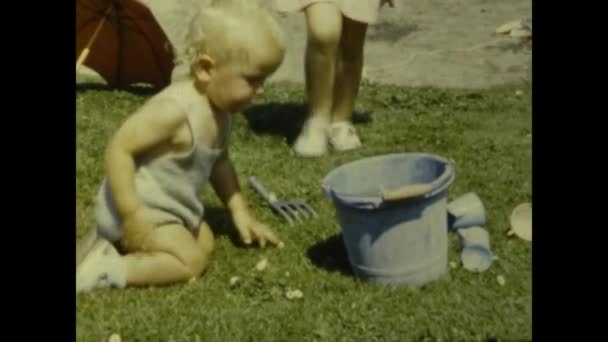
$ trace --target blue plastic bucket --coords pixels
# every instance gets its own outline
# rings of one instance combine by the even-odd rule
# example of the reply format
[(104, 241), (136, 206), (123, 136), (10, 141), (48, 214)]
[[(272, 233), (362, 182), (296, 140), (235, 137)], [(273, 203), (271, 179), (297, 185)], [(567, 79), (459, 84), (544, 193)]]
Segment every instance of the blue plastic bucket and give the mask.
[(367, 158), (343, 165), (333, 170), (324, 178), (322, 186), (325, 194), (334, 204), (351, 266), (355, 275), (362, 279), (390, 285), (416, 287), (437, 279), (447, 272), (448, 257), (447, 190), (456, 177), (453, 164), (445, 159), (431, 154), (415, 153), (400, 153)]

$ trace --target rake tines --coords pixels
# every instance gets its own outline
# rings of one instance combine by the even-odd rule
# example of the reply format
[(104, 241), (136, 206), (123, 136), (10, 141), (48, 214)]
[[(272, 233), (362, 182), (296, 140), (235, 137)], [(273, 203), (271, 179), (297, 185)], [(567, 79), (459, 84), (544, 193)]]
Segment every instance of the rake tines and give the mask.
[(304, 201), (300, 199), (290, 200), (278, 200), (273, 192), (268, 191), (261, 182), (260, 182), (254, 177), (250, 177), (249, 182), (252, 187), (269, 203), (271, 207), (288, 221), (289, 225), (294, 225), (294, 220), (301, 224), (305, 219), (318, 218), (318, 215), (313, 208)]

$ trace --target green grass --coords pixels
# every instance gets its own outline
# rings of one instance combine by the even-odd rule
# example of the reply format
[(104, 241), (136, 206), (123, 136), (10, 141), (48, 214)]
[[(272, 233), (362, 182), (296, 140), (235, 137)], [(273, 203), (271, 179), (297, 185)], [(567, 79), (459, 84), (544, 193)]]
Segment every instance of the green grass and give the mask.
[[(285, 249), (244, 249), (232, 243), (229, 221), (218, 199), (210, 188), (203, 194), (209, 222), (217, 232), (217, 247), (208, 272), (194, 283), (158, 288), (107, 290), (77, 296), (77, 341), (105, 341), (113, 333), (121, 334), (123, 341), (498, 341), (531, 340), (531, 243), (505, 237), (510, 213), (517, 204), (531, 199), (531, 85), (527, 83), (507, 85), (481, 91), (399, 87), (364, 83), (358, 103), (356, 119), (364, 147), (357, 151), (310, 160), (295, 158), (289, 147), (305, 114), (303, 85), (279, 82), (269, 85), (264, 96), (244, 115), (236, 115), (230, 150), (245, 193), (258, 217), (271, 225), (287, 244)], [(396, 289), (360, 282), (351, 275), (332, 204), (321, 193), (320, 182), (327, 172), (344, 163), (364, 157), (395, 152), (427, 152), (456, 160), (457, 178), (449, 190), (449, 199), (469, 191), (477, 192), (485, 203), (493, 248), (500, 259), (484, 274), (472, 274), (461, 267), (451, 268), (445, 277), (420, 289)], [(94, 88), (77, 90), (77, 236), (81, 236), (92, 225), (93, 199), (102, 176), (102, 153), (109, 136), (125, 117), (150, 95)], [(276, 216), (246, 184), (246, 178), (254, 174), (282, 198), (302, 197), (316, 208), (322, 218), (293, 228)], [(459, 262), (457, 237), (450, 232), (450, 261)], [(301, 300), (289, 300), (283, 295), (288, 288), (298, 288), (305, 294)], [(254, 266), (263, 257), (269, 258), (269, 267), (263, 272), (254, 271)], [(506, 277), (506, 284), (501, 287), (495, 279), (499, 275)], [(231, 287), (228, 280), (235, 275), (241, 281)], [(514, 95), (517, 89), (524, 91), (522, 96)]]

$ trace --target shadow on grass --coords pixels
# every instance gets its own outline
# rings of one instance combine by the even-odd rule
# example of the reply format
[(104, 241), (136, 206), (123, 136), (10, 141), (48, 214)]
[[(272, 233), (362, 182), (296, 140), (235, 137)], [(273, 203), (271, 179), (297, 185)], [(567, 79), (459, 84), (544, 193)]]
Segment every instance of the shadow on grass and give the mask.
[(247, 247), (241, 242), (235, 227), (229, 213), (225, 208), (221, 207), (211, 207), (205, 206), (205, 210), (204, 217), (205, 220), (211, 228), (216, 238), (219, 236), (227, 236), (231, 241), (235, 245), (241, 247)]
[(289, 145), (291, 145), (299, 133), (302, 126), (307, 116), (307, 106), (302, 103), (269, 103), (253, 106), (243, 113), (248, 122), (250, 129), (257, 134), (267, 134), (281, 136), (286, 138)]
[[(248, 121), (249, 128), (257, 134), (264, 134), (277, 135), (286, 138), (289, 145), (292, 145), (300, 132), (302, 126), (307, 118), (308, 112), (307, 104), (301, 103), (279, 103), (274, 102), (253, 106), (242, 113)], [(371, 113), (367, 112), (355, 112), (353, 115), (353, 124), (372, 122)]]
[(309, 248), (307, 254), (313, 264), (330, 272), (339, 272), (344, 275), (354, 276), (348, 258), (347, 252), (343, 240), (342, 234), (336, 234), (321, 242)]
[(116, 90), (123, 91), (131, 93), (135, 95), (144, 96), (150, 96), (155, 94), (159, 92), (159, 90), (150, 86), (142, 85), (134, 85), (123, 87), (112, 87), (106, 84), (102, 83), (77, 83), (76, 86), (76, 92), (99, 91), (112, 91)]

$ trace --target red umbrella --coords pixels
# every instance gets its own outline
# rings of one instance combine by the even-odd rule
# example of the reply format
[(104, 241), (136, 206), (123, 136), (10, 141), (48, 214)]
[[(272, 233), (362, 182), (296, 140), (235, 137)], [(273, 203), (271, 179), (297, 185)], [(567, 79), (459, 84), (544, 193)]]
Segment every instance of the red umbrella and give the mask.
[(137, 0), (76, 0), (76, 47), (77, 69), (83, 64), (96, 71), (112, 87), (123, 87), (136, 83), (148, 83), (157, 88), (162, 88), (169, 84), (173, 67), (173, 53), (171, 45), (165, 34), (148, 8)]

